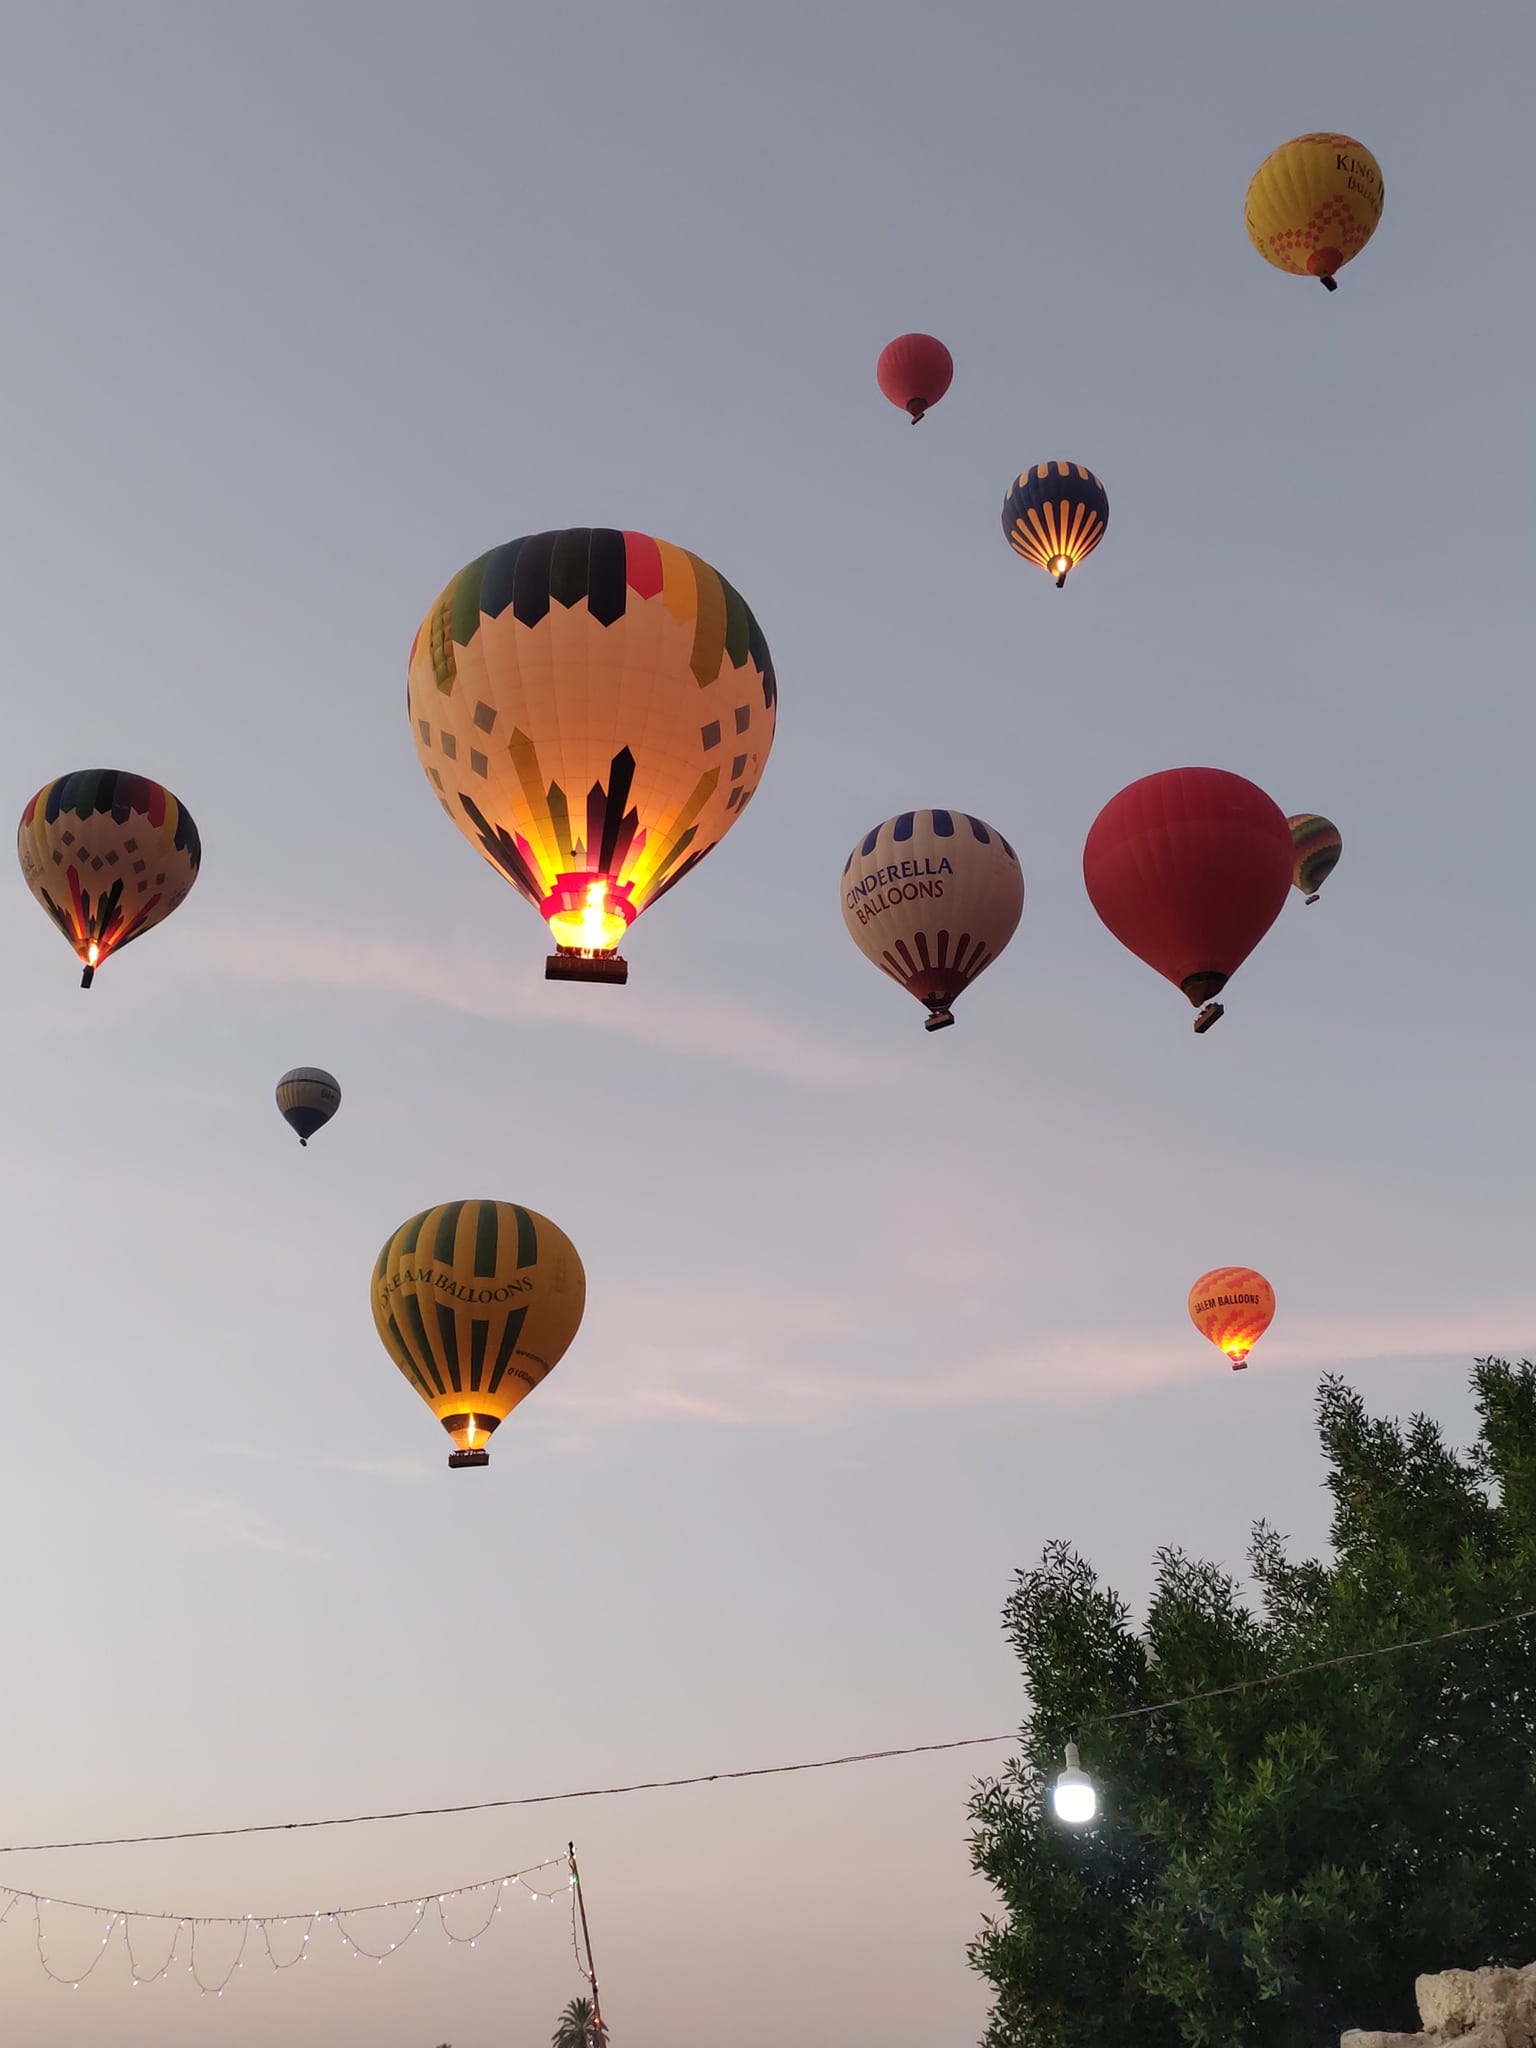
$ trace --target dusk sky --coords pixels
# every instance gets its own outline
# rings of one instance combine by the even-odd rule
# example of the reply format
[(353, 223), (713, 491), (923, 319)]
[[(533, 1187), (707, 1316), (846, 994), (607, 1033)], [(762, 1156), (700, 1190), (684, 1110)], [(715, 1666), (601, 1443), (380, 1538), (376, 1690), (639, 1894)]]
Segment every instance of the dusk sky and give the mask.
[[(851, 5), (49, 4), (6, 7), (0, 72), (8, 806), (70, 769), (117, 766), (163, 780), (201, 829), (203, 874), (184, 906), (80, 991), (78, 967), (15, 871), (3, 892), (6, 1242), (1, 1847), (511, 1797), (1009, 1731), (1028, 1709), (999, 1618), (1015, 1572), (1065, 1536), (1140, 1608), (1162, 1542), (1240, 1566), (1257, 1515), (1315, 1551), (1328, 1529), (1311, 1409), (1319, 1373), (1341, 1369), (1385, 1412), (1426, 1408), (1464, 1437), (1470, 1357), (1531, 1349), (1533, 542), (1529, 115), (1536, 23), (1528, 4)], [(434, 1893), (579, 1847), (614, 2048), (953, 2048), (980, 2035), (987, 2000), (963, 1953), (992, 1900), (969, 1869), (966, 1799), (1007, 1746), (773, 1780), (249, 1841), (0, 1857), (0, 1885), (119, 1907), (241, 1916)], [(626, 940), (627, 988), (547, 985), (540, 920), (444, 820), (410, 741), (405, 664), (418, 621), (455, 570), (495, 543), (561, 524), (639, 527), (704, 556), (752, 605), (779, 676), (778, 737), (749, 816)], [(566, 1913), (521, 1895), (472, 1951), (428, 1930), (379, 1968), (320, 1931), (302, 1971), (251, 1959), (216, 2003), (185, 1972), (134, 1990), (119, 1930), (79, 1991), (47, 1981), (25, 1903), (0, 1923), (0, 2038), (21, 2048), (541, 2048), (579, 1978)], [(1185, 1000), (1104, 930), (1085, 897), (1080, 851), (1098, 808), (1133, 778), (1189, 763), (1231, 769), (1343, 828), (1344, 858), (1314, 909), (1294, 895), (1199, 1039)], [(446, 1437), (378, 1344), (369, 1263), (412, 1212), (461, 1196), (528, 1203), (571, 1234), (589, 1276), (586, 1322), (557, 1373), (498, 1435), (489, 1471), (449, 1474)], [(939, 1036), (848, 940), (837, 885), (853, 841), (894, 811), (937, 804), (991, 820), (1018, 850), (1028, 890), (1017, 937)], [(1384, 220), (1333, 296), (1260, 261), (1242, 228), (1246, 181), (1277, 143), (1320, 127), (1358, 136), (1384, 169)], [(1082, 461), (1109, 489), (1108, 537), (1061, 592), (1007, 549), (998, 508), (1025, 463)], [(1260, 1267), (1280, 1306), (1250, 1371), (1235, 1377), (1186, 1318), (1190, 1282), (1227, 1262)], [(875, 387), (880, 347), (909, 328), (949, 343), (954, 387), (916, 431)], [(277, 1076), (300, 1063), (340, 1077), (341, 1114), (302, 1152), (273, 1107)], [(48, 1957), (68, 1977), (100, 1948), (103, 1921), (45, 1908)], [(169, 1937), (134, 1926), (145, 1970)]]

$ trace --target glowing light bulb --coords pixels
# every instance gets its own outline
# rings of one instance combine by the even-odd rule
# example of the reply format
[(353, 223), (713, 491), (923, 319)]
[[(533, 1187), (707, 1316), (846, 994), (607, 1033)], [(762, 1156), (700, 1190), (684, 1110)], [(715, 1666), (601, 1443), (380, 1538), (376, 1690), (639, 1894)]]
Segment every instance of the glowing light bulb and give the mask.
[(1068, 1826), (1083, 1826), (1094, 1818), (1098, 1809), (1097, 1791), (1091, 1777), (1081, 1769), (1078, 1747), (1074, 1742), (1067, 1742), (1065, 1752), (1066, 1768), (1058, 1775), (1051, 1794), (1054, 1813), (1058, 1820)]

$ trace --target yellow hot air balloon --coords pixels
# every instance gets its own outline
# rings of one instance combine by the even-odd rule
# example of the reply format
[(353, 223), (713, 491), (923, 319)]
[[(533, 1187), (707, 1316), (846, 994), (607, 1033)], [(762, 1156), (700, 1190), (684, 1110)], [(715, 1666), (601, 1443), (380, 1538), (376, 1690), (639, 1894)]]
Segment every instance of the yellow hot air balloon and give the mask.
[(451, 1202), (422, 1212), (400, 1226), (386, 1242), (374, 1267), (372, 1297), (375, 1325), (387, 1352), (446, 1428), (455, 1446), (447, 1462), (454, 1468), (486, 1465), (488, 1439), (513, 1408), (544, 1380), (566, 1352), (580, 1325), (586, 1300), (583, 1264), (568, 1236), (545, 1217), (516, 1204), (474, 1200)]
[(1272, 1322), (1276, 1307), (1274, 1292), (1266, 1278), (1250, 1268), (1216, 1268), (1202, 1275), (1190, 1290), (1188, 1308), (1195, 1327), (1227, 1357), (1234, 1370), (1245, 1369), (1251, 1350)]
[(1385, 198), (1381, 169), (1367, 148), (1348, 136), (1329, 132), (1298, 136), (1274, 151), (1253, 176), (1246, 195), (1245, 220), (1250, 240), (1265, 260), (1283, 271), (1318, 277), (1329, 291), (1336, 290), (1335, 273), (1363, 249), (1380, 220)]
[(460, 831), (546, 919), (557, 949), (546, 964), (548, 978), (623, 981), (628, 972), (616, 949), (630, 923), (704, 857), (738, 819), (757, 788), (775, 734), (776, 680), (764, 637), (744, 600), (713, 568), (686, 551), (637, 532), (580, 528), (530, 535), (484, 555), (454, 578), (419, 628), (409, 666), (409, 708), (418, 756), (445, 809)]

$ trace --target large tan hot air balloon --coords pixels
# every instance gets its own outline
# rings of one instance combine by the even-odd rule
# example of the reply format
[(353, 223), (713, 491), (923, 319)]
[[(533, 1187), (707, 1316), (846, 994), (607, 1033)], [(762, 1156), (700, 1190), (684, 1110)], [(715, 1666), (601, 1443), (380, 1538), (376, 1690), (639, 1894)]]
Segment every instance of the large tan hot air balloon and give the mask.
[(488, 1439), (513, 1408), (544, 1380), (564, 1354), (580, 1326), (586, 1300), (583, 1264), (568, 1236), (545, 1217), (516, 1204), (474, 1200), (451, 1202), (420, 1213), (396, 1229), (376, 1260), (372, 1286), (373, 1320), (387, 1352), (446, 1428), (455, 1446), (447, 1462), (454, 1468), (486, 1465)]
[(637, 532), (580, 528), (529, 535), (485, 554), (453, 579), (419, 628), (410, 659), (408, 698), (418, 757), (451, 820), (545, 918), (557, 948), (545, 967), (549, 978), (624, 981), (628, 970), (615, 950), (631, 922), (699, 862), (739, 818), (757, 787), (775, 733), (776, 683), (765, 639), (744, 600), (713, 568), (684, 550)]
[(1019, 923), (1024, 899), (1024, 882), (1016, 853), (994, 828), (967, 814), (944, 809), (901, 813), (869, 832), (851, 852), (841, 878), (844, 922), (863, 955), (906, 988), (930, 1013), (923, 1028), (931, 1032), (953, 1024), (952, 1003), (1005, 947)]

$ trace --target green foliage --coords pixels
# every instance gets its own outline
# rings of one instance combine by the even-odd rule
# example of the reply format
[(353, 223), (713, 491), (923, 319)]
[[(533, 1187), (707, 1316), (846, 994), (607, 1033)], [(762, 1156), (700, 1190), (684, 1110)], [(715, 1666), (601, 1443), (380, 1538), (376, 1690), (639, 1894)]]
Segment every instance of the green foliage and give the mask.
[(584, 1997), (571, 1999), (561, 2014), (552, 2041), (552, 2048), (607, 2048), (608, 2032), (605, 2024), (596, 2018), (592, 2001)]
[[(973, 1796), (973, 1860), (1003, 1901), (969, 1952), (996, 1995), (987, 2048), (1316, 2048), (1348, 2027), (1415, 2029), (1413, 1979), (1422, 1971), (1536, 1958), (1536, 1625), (1530, 1622), (1222, 1696), (1172, 1712), (1104, 1723), (1097, 1717), (1374, 1647), (1405, 1643), (1536, 1604), (1536, 1367), (1488, 1359), (1473, 1368), (1481, 1430), (1471, 1452), (1456, 1453), (1423, 1416), (1404, 1426), (1368, 1417), (1359, 1395), (1335, 1378), (1322, 1382), (1317, 1414), (1334, 1503), (1332, 1563), (1290, 1561), (1275, 1531), (1259, 1523), (1249, 1552), (1255, 1604), (1226, 1572), (1169, 1550), (1158, 1553), (1154, 1597), (1139, 1636), (1123, 1603), (1066, 1544), (1048, 1546), (1037, 1569), (1019, 1574), (1004, 1617), (1034, 1705), (1018, 1757)], [(1074, 1735), (1100, 1791), (1101, 1816), (1087, 1831), (1066, 1830), (1049, 1815), (1045, 1794)]]

